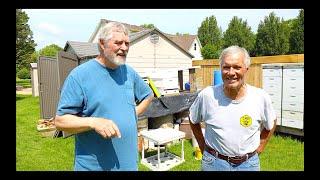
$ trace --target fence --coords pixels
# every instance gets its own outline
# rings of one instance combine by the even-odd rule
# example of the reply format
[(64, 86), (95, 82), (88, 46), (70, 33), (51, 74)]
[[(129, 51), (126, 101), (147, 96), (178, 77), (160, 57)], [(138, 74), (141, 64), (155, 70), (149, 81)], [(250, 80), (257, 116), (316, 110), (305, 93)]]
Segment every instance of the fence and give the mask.
[[(251, 64), (249, 68), (248, 72), (245, 78), (245, 82), (251, 85), (262, 88), (262, 64), (285, 63), (304, 63), (304, 54), (293, 54), (291, 55), (266, 56), (256, 57), (251, 57)], [(214, 70), (220, 70), (219, 59), (206, 59), (204, 60), (193, 60), (192, 65), (193, 67), (200, 66), (200, 68), (195, 68), (190, 71), (190, 90), (205, 88), (204, 87), (212, 85), (213, 75)]]

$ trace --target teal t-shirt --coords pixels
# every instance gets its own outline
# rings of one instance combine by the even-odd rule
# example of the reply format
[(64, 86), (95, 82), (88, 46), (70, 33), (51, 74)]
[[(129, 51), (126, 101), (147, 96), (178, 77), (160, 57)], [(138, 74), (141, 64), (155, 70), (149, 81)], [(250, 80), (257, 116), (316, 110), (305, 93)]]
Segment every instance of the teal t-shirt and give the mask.
[(138, 158), (137, 141), (137, 118), (135, 109), (136, 103), (135, 99), (140, 101), (149, 96), (152, 95), (152, 91), (149, 87), (136, 72), (129, 65), (123, 65), (113, 70), (105, 67), (94, 59), (92, 59), (72, 70), (66, 79), (63, 86), (57, 110), (57, 115), (72, 114), (84, 117), (99, 117), (112, 120), (118, 127), (121, 134), (121, 138), (117, 138), (105, 139), (93, 130), (88, 131), (81, 133), (75, 134), (75, 170), (119, 170), (123, 171), (138, 170), (137, 165)]

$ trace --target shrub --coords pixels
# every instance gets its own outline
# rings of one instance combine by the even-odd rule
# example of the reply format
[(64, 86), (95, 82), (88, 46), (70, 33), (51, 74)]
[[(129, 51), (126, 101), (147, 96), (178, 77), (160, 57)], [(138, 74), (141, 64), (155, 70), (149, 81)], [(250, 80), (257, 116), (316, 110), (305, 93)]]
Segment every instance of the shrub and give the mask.
[(23, 69), (19, 70), (17, 74), (18, 78), (23, 79), (30, 79), (31, 77), (29, 70), (25, 68), (21, 68)]

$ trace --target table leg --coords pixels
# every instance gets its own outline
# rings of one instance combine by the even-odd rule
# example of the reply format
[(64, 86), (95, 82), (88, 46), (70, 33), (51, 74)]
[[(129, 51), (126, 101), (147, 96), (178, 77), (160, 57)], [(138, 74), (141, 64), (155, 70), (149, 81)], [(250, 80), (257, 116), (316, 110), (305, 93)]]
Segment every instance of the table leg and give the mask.
[(165, 149), (165, 152), (164, 157), (167, 157), (168, 152), (167, 147), (168, 146), (164, 145)]
[(160, 145), (158, 143), (158, 168), (160, 168), (160, 162), (161, 164), (160, 155)]
[(182, 147), (181, 152), (182, 160), (184, 160), (184, 139), (182, 139)]
[(142, 160), (144, 160), (144, 138), (142, 136), (142, 153), (141, 151), (142, 155)]

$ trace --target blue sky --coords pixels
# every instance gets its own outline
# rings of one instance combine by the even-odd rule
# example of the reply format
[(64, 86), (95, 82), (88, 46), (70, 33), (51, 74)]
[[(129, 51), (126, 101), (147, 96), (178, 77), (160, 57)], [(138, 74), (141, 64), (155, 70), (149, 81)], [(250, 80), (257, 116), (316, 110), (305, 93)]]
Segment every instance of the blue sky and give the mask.
[(56, 44), (63, 48), (67, 40), (68, 41), (80, 41), (87, 42), (101, 19), (105, 19), (117, 21), (135, 25), (149, 24), (153, 24), (162, 32), (174, 34), (177, 32), (182, 33), (197, 34), (198, 29), (205, 18), (213, 15), (217, 18), (218, 25), (224, 32), (227, 28), (229, 23), (233, 16), (236, 16), (245, 20), (252, 29), (252, 31), (256, 33), (259, 23), (264, 20), (265, 16), (268, 16), (271, 12), (275, 12), (276, 16), (283, 18), (285, 20), (296, 18), (299, 13), (299, 9), (24, 9), (29, 18), (28, 24), (33, 32), (33, 38), (37, 44), (36, 51), (50, 44)]

